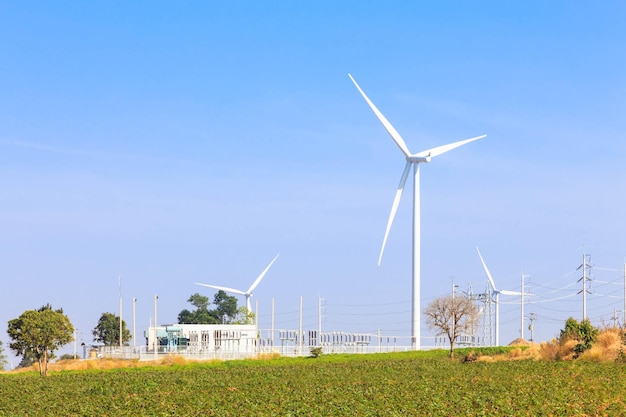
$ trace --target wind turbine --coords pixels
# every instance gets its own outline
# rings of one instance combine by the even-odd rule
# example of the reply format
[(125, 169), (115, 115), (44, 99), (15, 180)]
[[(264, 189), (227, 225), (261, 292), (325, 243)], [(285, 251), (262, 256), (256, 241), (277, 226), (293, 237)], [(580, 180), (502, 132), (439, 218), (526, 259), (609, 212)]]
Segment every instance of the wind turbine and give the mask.
[(495, 324), (496, 328), (495, 333), (495, 338), (496, 346), (499, 346), (499, 295), (512, 295), (510, 296), (522, 295), (521, 292), (506, 290), (499, 290), (495, 288), (495, 283), (489, 270), (477, 246), (477, 251), (490, 284), (493, 296), (495, 297), (495, 303), (496, 307), (495, 312)]
[(428, 163), (433, 158), (470, 142), (486, 137), (484, 135), (433, 148), (413, 154), (409, 150), (406, 144), (401, 136), (367, 96), (350, 74), (348, 74), (354, 84), (371, 109), (404, 155), (407, 161), (398, 187), (394, 198), (383, 241), (378, 261), (379, 267), (381, 262), (391, 226), (395, 216), (411, 166), (413, 166), (413, 219), (412, 242), (413, 249), (412, 254), (412, 315), (411, 326), (412, 346), (416, 349), (420, 349), (420, 194), (419, 167), (420, 163)]
[(269, 264), (261, 273), (252, 284), (246, 292), (241, 290), (225, 287), (219, 286), (200, 283), (195, 283), (198, 285), (212, 288), (235, 294), (241, 295), (245, 296), (246, 306), (249, 312), (252, 312), (250, 298), (253, 294), (254, 289), (255, 289), (266, 274), (272, 265), (276, 260), (280, 254), (277, 254), (276, 256)]

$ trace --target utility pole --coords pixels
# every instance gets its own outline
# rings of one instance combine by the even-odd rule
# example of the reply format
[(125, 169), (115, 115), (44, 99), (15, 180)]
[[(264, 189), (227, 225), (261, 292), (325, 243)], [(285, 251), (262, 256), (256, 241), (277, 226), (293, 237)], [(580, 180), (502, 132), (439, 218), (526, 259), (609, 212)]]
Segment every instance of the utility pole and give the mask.
[(132, 301), (132, 305), (133, 325), (133, 347), (136, 348), (136, 303), (137, 299), (134, 297), (133, 297)]
[(302, 315), (302, 311), (303, 299), (301, 295), (300, 299), (299, 314), (299, 344), (298, 342), (299, 350), (298, 348), (299, 354), (302, 354), (303, 342), (303, 332)]
[(317, 342), (317, 346), (322, 346), (321, 342), (322, 340), (322, 321), (324, 317), (323, 312), (323, 308), (324, 310), (323, 304), (325, 304), (325, 299), (324, 299), (320, 297), (318, 299), (318, 331)]
[(530, 325), (528, 327), (530, 331), (530, 342), (533, 342), (534, 340), (534, 321), (536, 320), (536, 316), (535, 313), (530, 313), (529, 316)]
[(122, 343), (123, 345), (122, 339), (123, 335), (122, 330), (122, 301), (121, 280), (121, 276), (118, 277), (119, 293), (119, 307), (120, 311), (119, 322), (119, 342), (120, 352), (121, 354)]
[(451, 277), (452, 285), (452, 320), (451, 331), (452, 329), (451, 336), (451, 349), (454, 344), (455, 338), (456, 340), (455, 328), (455, 324), (457, 313), (457, 309), (455, 303), (455, 291), (458, 286), (454, 284), (454, 277)]
[(78, 329), (75, 328), (74, 335), (74, 352), (73, 359), (77, 359), (77, 335)]
[(271, 342), (272, 348), (274, 345), (274, 324), (275, 306), (274, 302), (275, 304), (274, 298), (272, 298), (271, 309)]
[(525, 284), (525, 280), (526, 278), (530, 278), (530, 275), (525, 275), (522, 271), (521, 278), (521, 311), (520, 338), (524, 340), (524, 308)]
[(156, 361), (158, 357), (158, 353), (157, 348), (158, 344), (157, 335), (157, 303), (158, 297), (155, 293), (154, 296), (154, 343), (154, 347), (153, 345), (154, 351), (154, 360)]

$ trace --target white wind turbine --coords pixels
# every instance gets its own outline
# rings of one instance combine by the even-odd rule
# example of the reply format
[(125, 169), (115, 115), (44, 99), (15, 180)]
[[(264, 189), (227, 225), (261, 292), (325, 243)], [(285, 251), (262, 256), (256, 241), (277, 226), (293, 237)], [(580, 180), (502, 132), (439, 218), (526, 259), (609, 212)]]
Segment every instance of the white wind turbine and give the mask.
[(492, 291), (492, 295), (495, 299), (495, 340), (496, 346), (499, 346), (499, 295), (512, 295), (510, 296), (522, 295), (521, 292), (506, 290), (499, 290), (495, 288), (495, 283), (489, 270), (477, 246), (477, 251), (488, 279)]
[(420, 195), (419, 164), (430, 162), (432, 158), (471, 142), (486, 137), (484, 135), (433, 148), (418, 153), (412, 154), (401, 136), (371, 101), (349, 73), (350, 78), (365, 100), (406, 158), (407, 162), (394, 198), (377, 265), (380, 265), (390, 229), (396, 213), (411, 166), (413, 166), (414, 181), (413, 186), (413, 225), (412, 242), (413, 246), (412, 261), (412, 317), (411, 326), (412, 346), (416, 349), (420, 349)]
[(276, 256), (269, 264), (261, 273), (252, 284), (246, 292), (241, 290), (225, 287), (219, 286), (200, 283), (195, 283), (198, 285), (212, 288), (235, 294), (241, 295), (245, 296), (246, 304), (248, 311), (252, 313), (250, 298), (253, 294), (254, 289), (255, 289), (266, 274), (272, 265), (276, 260), (280, 254), (277, 254)]

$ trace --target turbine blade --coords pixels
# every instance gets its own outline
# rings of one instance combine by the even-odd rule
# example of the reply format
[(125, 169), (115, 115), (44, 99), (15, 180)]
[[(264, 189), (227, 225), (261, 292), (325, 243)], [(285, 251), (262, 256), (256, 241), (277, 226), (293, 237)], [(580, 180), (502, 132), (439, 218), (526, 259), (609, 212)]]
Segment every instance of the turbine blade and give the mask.
[(402, 195), (405, 184), (407, 180), (409, 171), (412, 164), (409, 162), (407, 162), (394, 198), (390, 215), (388, 221), (379, 257), (378, 262), (378, 266), (380, 266), (388, 237), (390, 230), (398, 208)]
[(198, 285), (207, 287), (215, 289), (222, 290), (226, 292), (228, 292), (241, 295), (245, 295), (246, 293), (240, 290), (230, 288), (226, 287), (212, 285), (199, 283), (195, 283)]
[(440, 146), (423, 151), (416, 154), (415, 156), (422, 157), (435, 157), (449, 151), (468, 143), (484, 138), (487, 135), (480, 135), (482, 136), (475, 137), (445, 145)]
[(260, 282), (268, 271), (272, 265), (276, 260), (278, 258), (279, 254), (276, 255), (276, 256), (270, 263), (257, 278), (250, 287), (246, 293), (251, 294), (252, 292)]
[[(500, 290), (499, 293), (503, 295), (507, 295), (516, 296), (522, 295), (522, 293), (521, 292), (506, 290)], [(526, 293), (525, 295), (527, 295)]]
[(348, 74), (350, 78), (360, 93), (379, 120), (390, 135), (396, 144), (405, 155), (406, 157), (410, 157), (411, 155), (406, 144), (400, 135), (391, 124), (367, 96), (354, 79), (350, 74)]
[(476, 248), (479, 256), (486, 274), (488, 278), (490, 284), (493, 290), (493, 291), (500, 292), (496, 289), (494, 281), (488, 268), (477, 246)]

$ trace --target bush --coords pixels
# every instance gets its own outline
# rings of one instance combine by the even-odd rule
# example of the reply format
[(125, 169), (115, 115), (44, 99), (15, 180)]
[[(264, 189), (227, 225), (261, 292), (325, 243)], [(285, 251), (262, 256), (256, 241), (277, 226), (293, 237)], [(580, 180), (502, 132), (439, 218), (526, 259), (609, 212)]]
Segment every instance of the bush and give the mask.
[(321, 347), (313, 347), (309, 349), (311, 354), (310, 357), (315, 358), (317, 358), (321, 356), (323, 352)]
[(479, 354), (476, 353), (472, 350), (466, 355), (461, 359), (462, 363), (469, 363), (477, 361), (479, 357)]
[(590, 321), (586, 318), (580, 322), (571, 317), (566, 320), (565, 327), (560, 333), (559, 342), (560, 346), (569, 345), (572, 340), (576, 342), (573, 347), (574, 358), (578, 358), (582, 353), (591, 348), (596, 341), (598, 336), (598, 329), (591, 325)]

